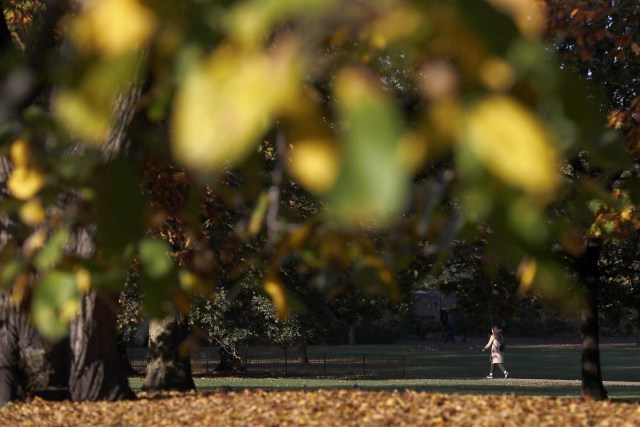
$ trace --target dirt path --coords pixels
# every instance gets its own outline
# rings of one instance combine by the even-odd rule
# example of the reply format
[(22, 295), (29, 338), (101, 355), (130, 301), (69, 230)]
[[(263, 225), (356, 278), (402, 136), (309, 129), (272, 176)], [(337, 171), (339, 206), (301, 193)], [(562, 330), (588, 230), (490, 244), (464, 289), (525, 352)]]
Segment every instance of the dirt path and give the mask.
[[(572, 380), (554, 379), (516, 378), (518, 377), (510, 378), (505, 380), (500, 377), (491, 380), (487, 379), (487, 381), (506, 381), (521, 382), (533, 384), (550, 385), (581, 385), (581, 379)], [(640, 382), (624, 381), (603, 381), (604, 386), (633, 386), (640, 387)], [(474, 379), (469, 381), (475, 381)]]

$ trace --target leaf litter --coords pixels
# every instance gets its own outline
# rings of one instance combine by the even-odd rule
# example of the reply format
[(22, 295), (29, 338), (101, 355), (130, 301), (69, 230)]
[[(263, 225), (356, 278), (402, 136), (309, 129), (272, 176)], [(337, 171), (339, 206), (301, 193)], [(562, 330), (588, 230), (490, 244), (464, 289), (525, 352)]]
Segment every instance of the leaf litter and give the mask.
[(11, 403), (0, 410), (0, 426), (167, 426), (301, 426), (383, 426), (442, 426), (446, 425), (467, 426), (555, 426), (560, 425), (583, 426), (629, 426), (640, 425), (640, 406), (636, 403), (606, 401), (602, 402), (589, 401), (573, 398), (523, 397), (512, 395), (470, 395), (444, 394), (410, 391), (369, 391), (340, 389), (311, 391), (273, 391), (253, 390), (237, 391), (138, 393), (138, 400), (113, 402), (52, 402), (36, 398), (27, 403)]

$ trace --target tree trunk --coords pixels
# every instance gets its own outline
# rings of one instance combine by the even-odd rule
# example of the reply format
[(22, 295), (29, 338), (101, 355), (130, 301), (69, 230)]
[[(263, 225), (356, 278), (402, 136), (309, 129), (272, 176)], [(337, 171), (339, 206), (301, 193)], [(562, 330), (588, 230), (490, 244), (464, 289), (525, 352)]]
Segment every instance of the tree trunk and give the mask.
[(8, 297), (4, 291), (0, 290), (0, 407), (10, 401), (24, 399), (24, 388), (19, 376), (19, 361), (18, 338), (13, 327), (11, 318), (13, 310), (9, 306)]
[(189, 333), (187, 319), (179, 313), (174, 316), (170, 316), (160, 320), (155, 319), (150, 322), (149, 331), (149, 353), (146, 378), (142, 389), (146, 391), (169, 390), (187, 391), (196, 389), (193, 381), (188, 348), (183, 345)]
[(71, 321), (70, 336), (70, 342), (72, 357), (69, 385), (72, 401), (85, 401), (134, 399), (135, 395), (129, 386), (117, 349), (116, 317), (110, 303), (98, 297), (95, 291), (91, 291), (82, 298), (79, 314)]
[(354, 345), (356, 344), (355, 329), (355, 325), (353, 325), (349, 328), (348, 335), (348, 345)]
[(242, 361), (235, 350), (235, 348), (229, 349), (224, 347), (220, 347), (219, 352), (220, 357), (220, 361), (218, 365), (215, 369), (216, 372), (231, 372), (240, 371), (242, 368)]
[(298, 349), (298, 353), (300, 360), (301, 363), (309, 364), (309, 360), (307, 348), (307, 343), (308, 342), (304, 341), (299, 345)]
[(126, 344), (123, 337), (122, 333), (118, 333), (117, 344), (118, 353), (120, 357), (121, 363), (124, 369), (125, 375), (129, 376), (133, 376), (138, 374), (136, 370), (132, 366), (129, 358), (127, 353)]
[(600, 401), (608, 398), (602, 380), (599, 346), (599, 324), (598, 320), (599, 308), (599, 271), (598, 262), (602, 244), (598, 239), (588, 239), (585, 252), (578, 260), (578, 270), (584, 295), (584, 301), (580, 311), (581, 323), (582, 355), (582, 398)]
[(66, 340), (56, 344), (49, 343), (32, 327), (27, 314), (23, 307), (12, 306), (9, 301), (9, 295), (4, 291), (0, 291), (0, 406), (11, 400), (23, 400), (29, 396), (37, 395), (46, 398), (60, 400), (69, 396), (66, 386), (68, 379), (68, 370), (65, 362), (68, 358), (68, 349)]
[[(58, 385), (68, 384), (72, 400), (115, 400), (135, 397), (124, 375), (117, 349), (115, 314), (108, 304), (92, 292), (82, 298), (80, 314), (71, 322), (69, 343), (48, 344), (31, 328), (26, 310), (6, 310), (9, 316), (5, 321), (0, 318), (0, 401), (24, 397), (26, 391), (40, 388), (41, 380), (34, 378), (30, 364), (38, 361), (56, 361), (53, 365), (39, 367), (39, 372)], [(29, 72), (37, 71), (47, 66), (47, 59), (53, 51), (53, 31), (64, 12), (68, 2), (54, 1), (48, 3), (41, 28), (37, 28), (36, 35), (27, 47), (24, 67), (18, 68), (13, 72), (31, 76)], [(129, 86), (114, 97), (114, 115), (117, 119), (110, 130), (108, 140), (103, 146), (103, 157), (108, 160), (125, 151), (128, 143), (126, 132), (135, 112), (135, 103), (140, 97), (142, 85), (133, 78)], [(44, 85), (36, 82), (8, 100), (0, 99), (0, 125), (6, 119), (12, 117), (45, 93)], [(0, 55), (4, 55), (8, 49), (14, 49), (4, 15), (0, 19)], [(14, 235), (10, 221), (0, 214), (0, 247)], [(0, 161), (0, 181), (5, 182), (10, 170), (10, 163), (3, 157)], [(77, 248), (67, 248), (77, 256), (88, 257), (92, 250), (81, 250)], [(8, 307), (6, 298), (0, 302), (0, 310)], [(7, 194), (4, 184), (0, 190), (1, 195)], [(34, 357), (30, 352), (37, 350)], [(42, 342), (42, 346), (32, 344)]]

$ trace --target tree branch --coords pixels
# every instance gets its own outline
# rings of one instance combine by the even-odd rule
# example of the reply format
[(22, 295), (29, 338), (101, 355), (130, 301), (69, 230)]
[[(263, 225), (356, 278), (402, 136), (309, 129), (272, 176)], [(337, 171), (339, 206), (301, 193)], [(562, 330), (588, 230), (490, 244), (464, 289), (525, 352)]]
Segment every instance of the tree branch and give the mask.
[[(6, 17), (3, 12), (0, 21), (0, 55), (4, 55), (5, 51), (7, 51), (13, 48), (12, 38), (6, 21)], [(4, 2), (0, 1), (0, 8), (4, 13)]]
[(268, 207), (265, 220), (266, 224), (267, 234), (270, 241), (275, 241), (276, 234), (280, 231), (281, 227), (277, 219), (279, 209), (280, 197), (283, 176), (284, 162), (284, 158), (286, 154), (286, 140), (282, 131), (278, 131), (276, 139), (276, 158), (274, 168), (272, 175), (272, 183), (268, 193)]

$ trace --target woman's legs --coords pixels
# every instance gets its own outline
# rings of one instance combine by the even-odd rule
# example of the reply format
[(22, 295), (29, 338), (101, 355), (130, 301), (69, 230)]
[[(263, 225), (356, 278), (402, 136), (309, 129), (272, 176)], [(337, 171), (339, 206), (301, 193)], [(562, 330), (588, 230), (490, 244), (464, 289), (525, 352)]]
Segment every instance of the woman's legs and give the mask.
[(491, 363), (490, 370), (490, 372), (487, 378), (493, 378), (494, 368), (495, 365), (499, 366), (498, 367), (502, 372), (505, 378), (507, 378), (509, 374), (507, 370), (504, 367), (503, 363)]
[[(506, 378), (507, 378), (509, 373), (508, 372), (504, 367), (503, 363), (497, 363), (497, 365), (502, 372), (505, 377)], [(492, 365), (492, 373), (493, 371), (493, 363)]]
[(493, 378), (494, 367), (494, 363), (491, 363), (490, 366), (490, 371), (488, 376), (486, 377), (489, 378)]

